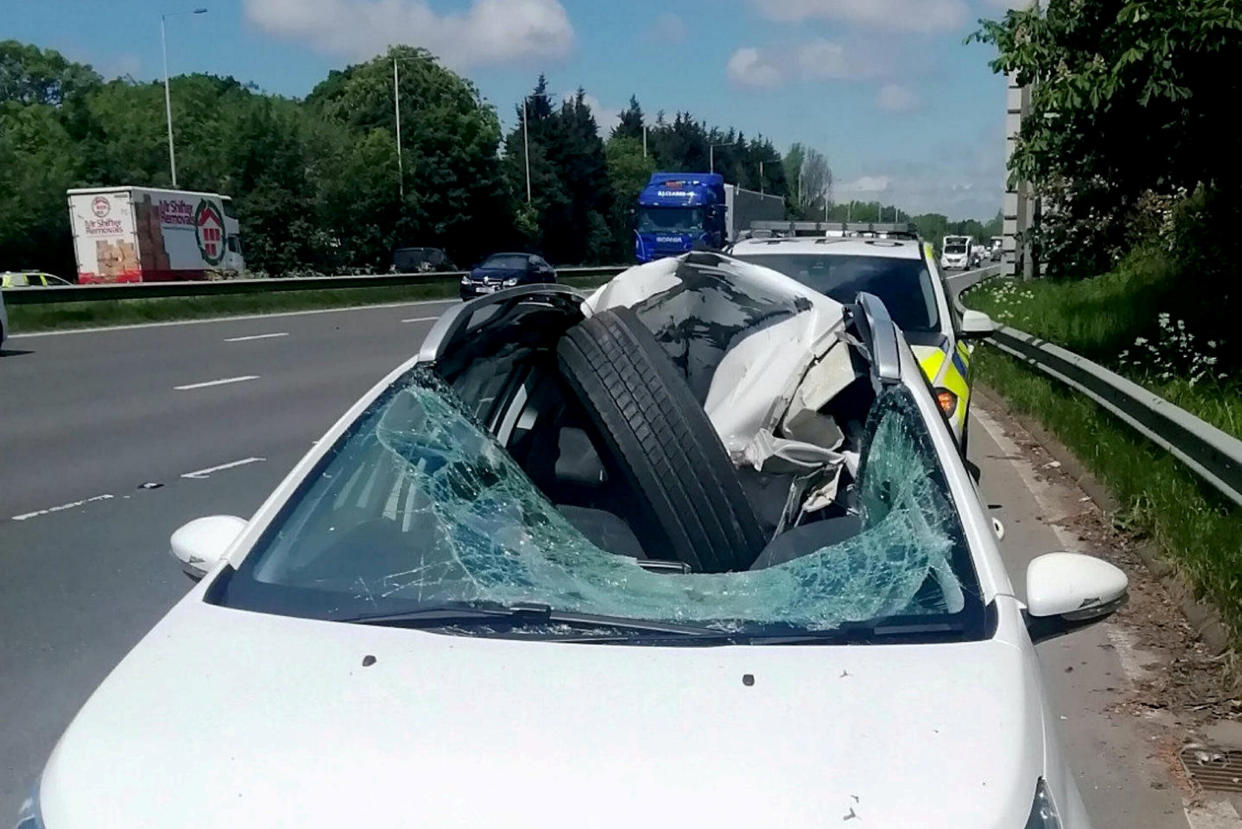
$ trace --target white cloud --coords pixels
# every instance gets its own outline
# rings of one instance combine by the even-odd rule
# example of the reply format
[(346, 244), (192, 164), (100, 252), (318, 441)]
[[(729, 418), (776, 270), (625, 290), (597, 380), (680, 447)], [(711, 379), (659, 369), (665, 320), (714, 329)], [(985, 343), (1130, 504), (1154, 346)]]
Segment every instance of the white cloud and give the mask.
[(891, 181), (890, 177), (885, 175), (864, 175), (852, 181), (834, 185), (834, 189), (839, 193), (855, 195), (864, 194), (878, 194), (889, 190)]
[(687, 36), (687, 28), (683, 19), (677, 14), (670, 12), (663, 12), (657, 16), (647, 31), (647, 38), (656, 42), (670, 44), (683, 42)]
[(912, 91), (903, 85), (892, 83), (887, 83), (880, 87), (876, 97), (876, 104), (880, 109), (891, 112), (905, 112), (915, 109), (918, 105), (918, 99)]
[(882, 62), (864, 60), (856, 50), (822, 38), (816, 38), (808, 41), (738, 49), (729, 60), (727, 70), (730, 79), (742, 85), (757, 87), (776, 87), (789, 80), (812, 81), (869, 77), (882, 70)]
[(818, 38), (798, 46), (794, 54), (802, 77), (806, 79), (836, 79), (858, 77), (866, 72), (866, 64), (849, 56), (842, 45), (822, 38)]
[(753, 47), (743, 47), (735, 51), (728, 61), (726, 69), (728, 78), (739, 85), (760, 88), (769, 88), (781, 85), (783, 81), (782, 73), (762, 56), (759, 50)]
[(465, 11), (438, 13), (424, 0), (243, 0), (246, 17), (265, 32), (308, 43), (318, 51), (360, 61), (382, 52), (391, 44), (406, 44), (424, 47), (451, 66), (461, 68), (474, 65), (504, 63), (529, 57), (560, 58), (568, 55), (574, 44), (574, 29), (560, 0), (473, 0)]
[(824, 19), (890, 30), (930, 32), (959, 29), (968, 19), (968, 9), (964, 0), (751, 0), (752, 4), (764, 15), (770, 19), (787, 22), (797, 22), (810, 19)]
[(1003, 128), (998, 121), (972, 135), (964, 135), (928, 146), (929, 157), (922, 159), (903, 158), (875, 159), (859, 169), (842, 171), (842, 178), (853, 179), (835, 188), (841, 201), (854, 197), (865, 201), (880, 200), (914, 214), (932, 212), (944, 214), (953, 220), (969, 217), (986, 221), (994, 217), (1001, 204), (1005, 184)]
[[(620, 109), (603, 106), (598, 98), (590, 93), (586, 93), (583, 98), (600, 128), (601, 135), (607, 137), (620, 121)], [(576, 97), (577, 92), (567, 92), (561, 97), (566, 103)]]

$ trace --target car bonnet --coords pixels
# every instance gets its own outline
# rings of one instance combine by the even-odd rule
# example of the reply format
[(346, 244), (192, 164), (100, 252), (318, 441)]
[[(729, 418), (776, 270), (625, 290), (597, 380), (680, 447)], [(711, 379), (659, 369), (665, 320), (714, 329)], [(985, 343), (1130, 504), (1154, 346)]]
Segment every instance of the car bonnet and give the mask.
[(205, 605), (192, 593), (149, 634), (93, 695), (58, 744), (42, 780), (42, 808), (48, 826), (308, 826), (375, 825), (605, 827), (647, 824), (728, 827), (836, 825), (851, 814), (876, 826), (1021, 826), (1042, 767), (1043, 743), (1038, 687), (1022, 651), (999, 640), (934, 645), (671, 648), (517, 642), (280, 617)]

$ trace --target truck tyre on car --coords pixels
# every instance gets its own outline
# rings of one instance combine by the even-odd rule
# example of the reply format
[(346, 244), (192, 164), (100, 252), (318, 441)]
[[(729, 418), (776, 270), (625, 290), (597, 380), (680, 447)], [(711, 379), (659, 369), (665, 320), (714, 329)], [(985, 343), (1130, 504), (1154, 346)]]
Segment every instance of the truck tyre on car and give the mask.
[(640, 497), (646, 512), (642, 525), (633, 527), (650, 557), (681, 560), (700, 573), (747, 569), (765, 545), (764, 534), (747, 501), (734, 468), (710, 420), (655, 337), (628, 308), (603, 310), (570, 329), (557, 346), (561, 374), (584, 406), (606, 445), (605, 450)]

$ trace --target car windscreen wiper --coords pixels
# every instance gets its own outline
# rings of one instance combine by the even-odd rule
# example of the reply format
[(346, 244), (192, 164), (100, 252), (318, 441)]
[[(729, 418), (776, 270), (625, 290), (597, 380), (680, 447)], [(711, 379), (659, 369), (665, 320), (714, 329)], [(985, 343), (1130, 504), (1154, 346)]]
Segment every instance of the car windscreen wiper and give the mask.
[(961, 640), (968, 630), (967, 625), (957, 620), (916, 621), (905, 618), (891, 618), (858, 623), (849, 623), (830, 630), (746, 635), (738, 637), (740, 643), (760, 645), (846, 644), (880, 644), (929, 643)]
[(720, 630), (664, 622), (606, 615), (555, 611), (546, 605), (535, 603), (522, 603), (509, 606), (481, 606), (467, 605), (424, 608), (388, 614), (350, 617), (336, 620), (356, 624), (427, 629), (450, 627), (479, 627), (493, 625), (505, 628), (513, 628), (556, 624), (585, 628), (605, 628), (634, 633), (667, 635), (675, 637), (690, 636), (714, 637), (721, 634)]
[[(860, 623), (848, 623), (835, 628), (819, 631), (802, 630), (749, 632), (742, 630), (728, 631), (708, 628), (688, 641), (691, 645), (830, 645), (929, 643), (960, 641), (971, 631), (967, 624), (958, 620), (919, 620), (908, 617), (887, 617)], [(591, 641), (605, 644), (620, 640), (613, 638), (599, 638)], [(645, 637), (644, 641), (650, 645), (659, 637)]]

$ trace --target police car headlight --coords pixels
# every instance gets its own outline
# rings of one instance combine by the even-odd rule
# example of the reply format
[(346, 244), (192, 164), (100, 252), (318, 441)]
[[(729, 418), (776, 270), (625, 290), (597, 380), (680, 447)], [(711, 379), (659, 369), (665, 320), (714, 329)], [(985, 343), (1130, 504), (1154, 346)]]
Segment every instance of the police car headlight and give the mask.
[(943, 413), (948, 417), (952, 417), (958, 405), (958, 396), (950, 390), (945, 388), (937, 388), (935, 391), (937, 401)]

